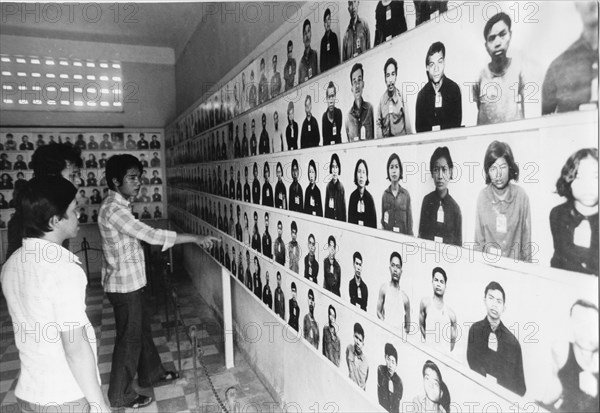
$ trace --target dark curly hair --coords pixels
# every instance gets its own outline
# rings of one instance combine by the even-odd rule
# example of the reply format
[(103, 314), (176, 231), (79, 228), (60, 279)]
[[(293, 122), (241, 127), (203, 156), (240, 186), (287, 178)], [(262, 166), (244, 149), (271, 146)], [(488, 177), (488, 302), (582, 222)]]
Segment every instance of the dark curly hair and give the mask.
[(577, 151), (568, 158), (562, 169), (560, 178), (556, 181), (556, 192), (561, 196), (565, 197), (572, 202), (573, 198), (571, 187), (571, 184), (577, 176), (579, 165), (581, 160), (590, 157), (594, 159), (598, 162), (598, 148), (585, 148)]

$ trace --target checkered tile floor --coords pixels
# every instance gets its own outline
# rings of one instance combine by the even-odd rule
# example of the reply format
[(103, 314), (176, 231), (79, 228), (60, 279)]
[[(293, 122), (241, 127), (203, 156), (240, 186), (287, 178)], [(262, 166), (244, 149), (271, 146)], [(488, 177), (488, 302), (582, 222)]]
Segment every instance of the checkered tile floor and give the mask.
[[(182, 274), (174, 277), (174, 284), (178, 292), (181, 314), (186, 326), (194, 324), (199, 326), (199, 340), (204, 355), (203, 359), (219, 395), (224, 402), (224, 391), (231, 386), (237, 386), (237, 400), (241, 408), (252, 405), (264, 411), (275, 412), (280, 411), (279, 407), (275, 407), (274, 401), (248, 364), (236, 350), (235, 367), (228, 370), (224, 367), (224, 349), (223, 336), (210, 308), (196, 291), (187, 275)], [(197, 370), (200, 406), (196, 406), (193, 363), (191, 345), (182, 328), (180, 328), (181, 352), (181, 377), (173, 383), (153, 388), (138, 388), (139, 393), (155, 397), (154, 402), (138, 412), (221, 412), (219, 407), (201, 368)], [(111, 360), (115, 337), (115, 323), (112, 308), (108, 300), (104, 295), (98, 280), (92, 280), (87, 290), (87, 311), (89, 319), (94, 326), (99, 343), (98, 352), (98, 365), (105, 396), (107, 391), (111, 367)], [(18, 413), (14, 392), (19, 374), (20, 365), (18, 351), (14, 344), (14, 335), (5, 300), (1, 295), (0, 305), (0, 413)], [(155, 312), (152, 327), (155, 342), (166, 370), (178, 371), (178, 355), (174, 329), (171, 327), (171, 338), (167, 341), (167, 324), (162, 297), (159, 298), (160, 305), (154, 305)], [(131, 409), (115, 409), (114, 412), (125, 412)], [(171, 313), (169, 325), (173, 326), (173, 317)]]

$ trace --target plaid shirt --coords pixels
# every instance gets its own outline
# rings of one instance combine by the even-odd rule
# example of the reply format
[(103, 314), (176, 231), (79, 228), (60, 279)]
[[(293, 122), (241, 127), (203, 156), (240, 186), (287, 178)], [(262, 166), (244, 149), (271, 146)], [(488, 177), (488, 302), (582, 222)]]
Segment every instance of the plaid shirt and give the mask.
[(100, 209), (98, 221), (99, 228), (102, 239), (103, 260), (102, 271), (102, 285), (106, 292), (126, 293), (135, 291), (145, 286), (147, 282), (146, 278), (144, 252), (139, 240), (141, 240), (153, 245), (163, 245), (163, 251), (173, 246), (177, 235), (175, 232), (153, 228), (134, 218), (130, 210), (130, 202), (117, 192), (111, 191), (103, 203)]

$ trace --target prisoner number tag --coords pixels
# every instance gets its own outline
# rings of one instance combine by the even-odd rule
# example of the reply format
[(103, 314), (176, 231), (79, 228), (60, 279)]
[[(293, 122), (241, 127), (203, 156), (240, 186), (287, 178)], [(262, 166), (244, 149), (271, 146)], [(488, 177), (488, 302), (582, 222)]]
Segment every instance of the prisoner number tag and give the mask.
[(493, 332), (491, 332), (488, 337), (488, 348), (493, 351), (496, 352), (497, 352), (498, 348), (498, 340), (496, 334)]
[(590, 248), (591, 234), (591, 229), (590, 224), (588, 220), (582, 220), (580, 224), (575, 228), (573, 236), (573, 243), (578, 246), (586, 248)]

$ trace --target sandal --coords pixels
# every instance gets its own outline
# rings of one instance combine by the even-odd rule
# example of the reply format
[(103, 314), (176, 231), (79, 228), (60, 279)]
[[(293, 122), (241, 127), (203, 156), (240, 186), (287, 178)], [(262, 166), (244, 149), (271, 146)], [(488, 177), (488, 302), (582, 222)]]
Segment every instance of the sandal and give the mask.
[(177, 372), (171, 371), (166, 371), (165, 374), (164, 374), (160, 377), (159, 382), (163, 383), (171, 381), (173, 381), (179, 378), (179, 374)]
[(153, 398), (150, 396), (138, 395), (136, 399), (135, 399), (131, 402), (121, 407), (137, 409), (140, 408), (147, 406), (153, 402)]

